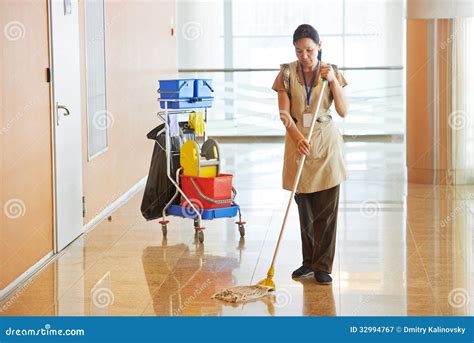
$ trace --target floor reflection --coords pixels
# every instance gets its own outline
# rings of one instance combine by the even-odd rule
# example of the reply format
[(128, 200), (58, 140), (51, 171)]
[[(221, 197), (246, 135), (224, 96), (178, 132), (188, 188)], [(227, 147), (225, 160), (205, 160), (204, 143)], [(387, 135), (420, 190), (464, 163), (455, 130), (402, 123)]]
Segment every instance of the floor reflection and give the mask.
[(336, 306), (333, 289), (333, 285), (320, 285), (316, 284), (312, 278), (308, 278), (300, 281), (303, 286), (303, 310), (302, 314), (306, 316), (337, 316)]
[(346, 143), (346, 153), (350, 179), (342, 185), (336, 253), (332, 287), (317, 285), (312, 278), (296, 281), (291, 278), (291, 272), (301, 264), (301, 246), (296, 207), (291, 209), (275, 269), (276, 292), (266, 297), (246, 304), (228, 304), (211, 298), (212, 294), (224, 287), (255, 284), (265, 276), (270, 265), (288, 199), (288, 193), (280, 189), (283, 146), (279, 143), (255, 143), (221, 144), (222, 170), (235, 174), (234, 180), (244, 218), (247, 222), (245, 239), (241, 239), (233, 219), (206, 221), (205, 244), (196, 244), (192, 222), (173, 217), (170, 221), (167, 239), (163, 239), (159, 224), (154, 221), (146, 222), (139, 213), (141, 194), (137, 194), (112, 215), (112, 220), (103, 222), (71, 244), (57, 259), (0, 304), (0, 315), (15, 315), (208, 316), (373, 316), (474, 315), (474, 234), (474, 186), (433, 186), (406, 183), (404, 174), (403, 143)]
[[(142, 260), (146, 276), (156, 273), (165, 273), (169, 275), (156, 292), (153, 288), (153, 279), (149, 281), (150, 291), (153, 301), (152, 307), (154, 315), (165, 316), (217, 316), (222, 314), (222, 305), (217, 301), (211, 300), (211, 296), (221, 288), (232, 286), (234, 281), (232, 275), (232, 271), (239, 266), (238, 259), (233, 257), (222, 257), (205, 254), (205, 245), (197, 245), (193, 251), (183, 244), (169, 246), (164, 238), (162, 246), (149, 246), (143, 252)], [(167, 255), (177, 249), (181, 251), (184, 245), (184, 250), (174, 266), (170, 266), (167, 261)], [(148, 308), (145, 314), (149, 314)]]

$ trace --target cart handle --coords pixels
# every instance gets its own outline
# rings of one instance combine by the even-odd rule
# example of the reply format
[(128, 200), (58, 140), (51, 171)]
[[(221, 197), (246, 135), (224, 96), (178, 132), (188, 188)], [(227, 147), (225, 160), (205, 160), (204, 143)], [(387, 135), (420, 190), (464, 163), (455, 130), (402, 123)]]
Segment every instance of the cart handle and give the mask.
[(203, 82), (205, 86), (206, 86), (212, 91), (210, 92), (214, 92), (214, 89), (210, 86), (208, 82), (204, 80)]
[(181, 84), (181, 86), (177, 89), (179, 90), (171, 91), (163, 91), (159, 88), (157, 91), (159, 92), (157, 93), (168, 94), (175, 94), (179, 93), (184, 86), (188, 84), (189, 81), (186, 81)]
[[(161, 98), (156, 99), (161, 102), (181, 102), (192, 103), (201, 102), (205, 100), (208, 101), (213, 101), (213, 98), (192, 97), (191, 97), (186, 97), (188, 98), (171, 99)], [(179, 91), (162, 91), (158, 90), (159, 93), (168, 94), (172, 94), (179, 93)]]
[(195, 182), (193, 178), (190, 178), (191, 182), (197, 191), (201, 198), (202, 198), (205, 200), (214, 204), (224, 204), (230, 202), (232, 202), (235, 198), (237, 192), (236, 191), (234, 187), (232, 187), (232, 195), (231, 199), (226, 199), (218, 200), (208, 197), (200, 190), (198, 186)]

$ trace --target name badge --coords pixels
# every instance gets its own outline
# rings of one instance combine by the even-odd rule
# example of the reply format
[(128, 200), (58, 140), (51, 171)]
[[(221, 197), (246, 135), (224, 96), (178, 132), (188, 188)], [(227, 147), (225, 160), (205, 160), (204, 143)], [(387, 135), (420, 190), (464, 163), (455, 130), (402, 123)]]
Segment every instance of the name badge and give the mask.
[(303, 113), (303, 127), (308, 128), (312, 127), (311, 126), (312, 121), (314, 114), (312, 113)]

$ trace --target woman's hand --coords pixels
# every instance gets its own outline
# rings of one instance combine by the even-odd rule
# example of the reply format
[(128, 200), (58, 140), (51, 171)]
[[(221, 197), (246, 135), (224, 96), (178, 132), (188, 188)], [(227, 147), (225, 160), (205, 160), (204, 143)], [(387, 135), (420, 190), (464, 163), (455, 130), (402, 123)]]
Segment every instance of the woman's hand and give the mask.
[(329, 64), (325, 64), (321, 66), (321, 74), (322, 78), (326, 78), (329, 83), (330, 83), (336, 79), (335, 73), (333, 67)]
[(297, 150), (300, 155), (309, 155), (310, 153), (310, 145), (306, 139), (307, 138), (301, 137), (297, 143)]

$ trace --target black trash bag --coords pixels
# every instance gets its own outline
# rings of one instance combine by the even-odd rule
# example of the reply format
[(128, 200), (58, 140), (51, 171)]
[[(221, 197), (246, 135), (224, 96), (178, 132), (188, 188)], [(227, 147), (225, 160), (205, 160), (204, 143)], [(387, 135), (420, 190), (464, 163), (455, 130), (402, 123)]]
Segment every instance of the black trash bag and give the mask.
[[(151, 220), (161, 218), (163, 209), (175, 194), (176, 188), (169, 179), (167, 175), (166, 154), (166, 138), (164, 128), (165, 124), (161, 124), (147, 134), (147, 138), (155, 141), (148, 177), (141, 205), (141, 210), (142, 214), (147, 220)], [(174, 180), (178, 168), (180, 167), (180, 150), (182, 143), (181, 137), (171, 137), (171, 174)], [(179, 204), (180, 197), (178, 196), (172, 204)]]

